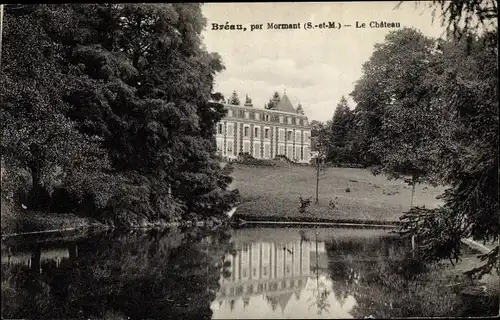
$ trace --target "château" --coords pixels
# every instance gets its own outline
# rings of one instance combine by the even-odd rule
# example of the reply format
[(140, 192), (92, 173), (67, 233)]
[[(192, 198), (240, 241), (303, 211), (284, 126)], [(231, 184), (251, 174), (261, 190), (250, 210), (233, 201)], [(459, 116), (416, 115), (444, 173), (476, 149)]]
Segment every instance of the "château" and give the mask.
[(227, 114), (217, 125), (216, 141), (218, 153), (228, 160), (234, 160), (241, 154), (247, 153), (258, 159), (273, 159), (278, 156), (285, 156), (290, 160), (300, 163), (309, 163), (311, 156), (310, 143), (311, 129), (307, 117), (298, 113), (285, 93), (277, 103), (276, 108), (271, 110), (255, 108), (247, 95), (244, 106), (224, 103)]

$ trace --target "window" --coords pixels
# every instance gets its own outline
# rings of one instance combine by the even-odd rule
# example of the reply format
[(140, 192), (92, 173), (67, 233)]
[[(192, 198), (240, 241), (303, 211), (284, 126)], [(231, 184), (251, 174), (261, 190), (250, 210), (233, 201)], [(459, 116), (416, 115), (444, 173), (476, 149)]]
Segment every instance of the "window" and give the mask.
[(246, 126), (244, 128), (244, 137), (249, 137), (249, 128), (250, 127)]
[(288, 131), (287, 134), (287, 140), (290, 141), (292, 140), (292, 131)]
[(287, 118), (287, 123), (290, 124), (292, 124), (292, 118), (290, 117)]
[(267, 267), (263, 267), (263, 276), (267, 276)]
[(254, 129), (254, 137), (257, 138), (259, 137), (259, 133), (258, 135), (259, 131), (259, 129), (260, 128), (256, 127)]
[(247, 293), (253, 293), (253, 285), (249, 285), (247, 288)]
[(218, 124), (218, 134), (223, 134), (223, 124)]
[(247, 269), (246, 268), (242, 270), (242, 277), (245, 277), (246, 279), (247, 275)]
[(250, 115), (248, 111), (245, 111), (244, 114), (245, 119), (249, 119)]
[(234, 110), (230, 109), (228, 111), (228, 117), (233, 117), (233, 111)]
[(280, 141), (284, 141), (284, 130), (280, 130), (279, 133), (279, 139)]
[(270, 146), (269, 144), (265, 144), (264, 152), (264, 156), (265, 158), (269, 158), (270, 156)]
[(300, 118), (296, 118), (296, 125), (300, 125), (301, 119)]
[(283, 116), (279, 116), (279, 123), (283, 123), (284, 121), (284, 117)]
[(227, 132), (228, 136), (232, 136), (233, 134), (233, 124), (228, 124), (227, 127)]
[(296, 134), (296, 142), (300, 142), (301, 138), (300, 140), (301, 135), (300, 131), (296, 131), (295, 136)]
[(304, 132), (304, 142), (307, 142), (308, 140), (308, 132)]
[(249, 153), (250, 149), (250, 144), (249, 142), (245, 142), (244, 145), (244, 146), (243, 152), (245, 153)]
[(267, 127), (265, 130), (264, 138), (267, 139), (269, 138), (269, 130)]
[(253, 152), (253, 156), (256, 158), (260, 158), (260, 145), (259, 143), (255, 143), (254, 145)]
[(266, 115), (264, 117), (265, 121), (270, 121), (270, 118), (268, 114), (264, 114)]
[(257, 111), (255, 114), (255, 120), (259, 121), (260, 119), (260, 115)]
[(238, 286), (236, 289), (236, 295), (241, 295), (243, 292), (243, 288), (242, 286)]

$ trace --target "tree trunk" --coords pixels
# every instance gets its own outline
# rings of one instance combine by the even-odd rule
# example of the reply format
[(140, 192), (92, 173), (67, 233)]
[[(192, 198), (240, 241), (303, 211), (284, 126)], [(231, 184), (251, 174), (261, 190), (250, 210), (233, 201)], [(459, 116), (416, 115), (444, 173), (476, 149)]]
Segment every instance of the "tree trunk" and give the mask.
[(31, 266), (32, 270), (38, 273), (41, 273), (41, 253), (42, 249), (40, 244), (36, 245), (31, 255)]
[(315, 203), (318, 204), (319, 200), (319, 181), (320, 165), (319, 158), (317, 158), (316, 161), (316, 195)]
[(412, 186), (411, 199), (410, 208), (411, 210), (413, 206), (413, 202), (415, 190), (415, 179), (416, 178), (412, 177)]
[(414, 259), (415, 257), (416, 243), (416, 239), (414, 234), (411, 238), (412, 251), (412, 255)]
[(27, 205), (30, 209), (35, 210), (39, 209), (42, 205), (43, 188), (42, 183), (42, 178), (41, 169), (37, 167), (32, 167), (31, 169), (32, 183), (32, 187), (29, 194), (28, 201), (29, 203)]

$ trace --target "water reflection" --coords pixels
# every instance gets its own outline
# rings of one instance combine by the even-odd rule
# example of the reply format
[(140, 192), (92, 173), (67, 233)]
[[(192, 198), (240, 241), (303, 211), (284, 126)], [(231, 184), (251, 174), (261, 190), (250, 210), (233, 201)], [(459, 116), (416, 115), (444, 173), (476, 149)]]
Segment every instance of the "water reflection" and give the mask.
[(101, 234), (70, 241), (3, 241), (2, 246), (2, 318), (73, 319), (164, 319), (278, 318), (351, 318), (462, 315), (463, 302), (437, 279), (429, 279), (422, 266), (408, 258), (410, 242), (388, 234), (385, 230), (336, 229), (255, 228), (228, 231), (206, 232), (172, 230), (144, 232)]
[(97, 235), (89, 238), (67, 243), (33, 243), (20, 246), (16, 243), (2, 245), (2, 318), (83, 318), (100, 319), (104, 318), (129, 319), (210, 319), (212, 315), (210, 304), (218, 290), (219, 275), (224, 272), (223, 259), (225, 253), (230, 251), (229, 235), (221, 233), (200, 234), (172, 231), (160, 232)]
[[(332, 280), (332, 266), (335, 273), (339, 268), (346, 269), (349, 261), (359, 258), (360, 252), (371, 252), (374, 257), (384, 257), (396, 252), (393, 237), (389, 237), (386, 231), (326, 229), (249, 229), (236, 231), (233, 238), (236, 253), (226, 256), (226, 260), (231, 266), (231, 278), (220, 278), (220, 289), (212, 306), (216, 318), (353, 318), (352, 311), (356, 303), (353, 295), (341, 290), (334, 291), (335, 284)], [(359, 279), (359, 274), (350, 267), (351, 274), (344, 272), (336, 273), (341, 282)], [(330, 255), (334, 249), (345, 254)], [(393, 242), (392, 246), (385, 243)], [(398, 245), (404, 247), (403, 243)]]

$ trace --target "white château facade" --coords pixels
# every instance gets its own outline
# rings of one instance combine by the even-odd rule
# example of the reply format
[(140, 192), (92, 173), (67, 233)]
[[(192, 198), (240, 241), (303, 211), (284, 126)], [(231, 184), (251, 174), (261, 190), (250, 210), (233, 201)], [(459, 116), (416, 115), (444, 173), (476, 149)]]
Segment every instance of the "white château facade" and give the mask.
[(273, 159), (277, 156), (282, 155), (293, 161), (301, 163), (308, 163), (311, 158), (310, 138), (311, 130), (307, 117), (303, 115), (298, 114), (285, 93), (277, 105), (276, 110), (254, 108), (248, 96), (244, 106), (224, 104), (227, 111), (227, 116), (217, 124), (216, 140), (218, 153), (229, 160), (233, 160), (243, 153), (247, 153), (258, 159)]

